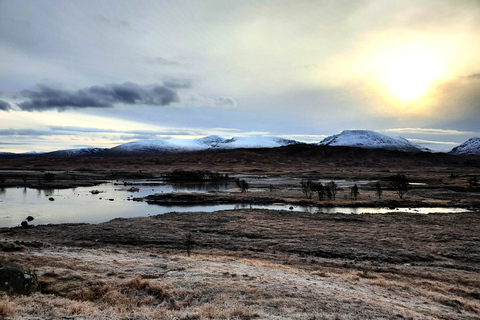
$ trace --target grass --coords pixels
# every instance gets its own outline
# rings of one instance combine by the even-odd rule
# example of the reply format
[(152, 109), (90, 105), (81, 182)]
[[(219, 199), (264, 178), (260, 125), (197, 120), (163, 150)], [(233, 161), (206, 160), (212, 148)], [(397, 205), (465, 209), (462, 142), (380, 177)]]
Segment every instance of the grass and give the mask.
[[(39, 226), (27, 230), (14, 228), (1, 233), (3, 244), (41, 242), (39, 246), (22, 245), (19, 251), (0, 251), (0, 258), (35, 269), (42, 288), (41, 292), (28, 296), (13, 296), (2, 299), (0, 307), (5, 317), (19, 320), (69, 317), (89, 319), (305, 319), (388, 319), (394, 317), (408, 319), (480, 319), (480, 250), (477, 245), (479, 232), (478, 213), (415, 215), (408, 214), (362, 215), (357, 219), (345, 219), (345, 215), (311, 214), (286, 211), (280, 212), (261, 210), (237, 210), (209, 213), (173, 213), (150, 218), (118, 219), (99, 225), (62, 225)], [(189, 257), (184, 247), (185, 236), (190, 231), (195, 242)]]

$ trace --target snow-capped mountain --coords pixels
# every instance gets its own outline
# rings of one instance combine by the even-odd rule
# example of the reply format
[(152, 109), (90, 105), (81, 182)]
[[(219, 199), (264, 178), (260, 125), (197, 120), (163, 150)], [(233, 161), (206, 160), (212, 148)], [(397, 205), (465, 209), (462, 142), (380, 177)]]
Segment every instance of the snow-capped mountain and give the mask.
[(212, 149), (256, 148), (270, 148), (284, 146), (298, 143), (297, 141), (274, 137), (244, 137), (225, 139), (214, 135), (198, 139), (180, 139), (176, 138), (156, 140), (141, 140), (120, 145), (105, 151), (104, 154), (109, 155), (145, 155), (166, 154), (197, 151)]
[(219, 148), (227, 149), (240, 148), (273, 148), (277, 147), (290, 145), (299, 143), (298, 141), (286, 139), (278, 137), (270, 137), (259, 136), (255, 137), (242, 137), (227, 139), (223, 141), (216, 146)]
[(407, 140), (403, 138), (393, 138), (373, 131), (365, 130), (344, 130), (339, 134), (330, 136), (321, 141), (318, 145), (329, 146), (340, 146), (357, 147), (367, 149), (382, 149), (409, 152), (421, 152), (420, 148), (416, 147)]
[(475, 138), (471, 138), (462, 144), (452, 149), (449, 153), (449, 154), (456, 155), (470, 155), (468, 154), (475, 155), (480, 155), (480, 137), (473, 137)]

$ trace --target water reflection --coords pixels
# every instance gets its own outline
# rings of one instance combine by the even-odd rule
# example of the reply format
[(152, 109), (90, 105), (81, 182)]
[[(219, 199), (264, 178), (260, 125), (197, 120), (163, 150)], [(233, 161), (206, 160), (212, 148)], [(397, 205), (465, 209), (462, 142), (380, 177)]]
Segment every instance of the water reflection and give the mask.
[[(150, 205), (144, 202), (129, 201), (133, 197), (144, 197), (150, 194), (168, 192), (205, 192), (230, 189), (235, 187), (234, 183), (194, 183), (169, 185), (161, 183), (136, 184), (132, 180), (127, 187), (120, 188), (112, 182), (93, 187), (81, 187), (69, 189), (47, 189), (41, 190), (26, 188), (0, 188), (0, 227), (9, 227), (18, 226), (25, 217), (29, 215), (35, 217), (34, 224), (65, 223), (101, 223), (119, 217), (131, 217), (156, 215), (174, 211), (179, 212), (211, 212), (221, 210), (263, 209), (305, 212), (313, 214), (360, 214), (364, 213), (381, 214), (396, 212), (402, 212), (416, 214), (425, 214), (437, 212), (461, 212), (467, 210), (456, 208), (401, 208), (397, 209), (358, 207), (342, 208), (330, 207), (300, 206), (280, 203), (269, 205), (237, 204), (207, 205), (173, 205), (168, 206)], [(135, 193), (127, 191), (131, 187), (139, 188)], [(90, 192), (98, 189), (101, 193), (97, 194)], [(49, 201), (49, 197), (54, 197), (56, 201)]]

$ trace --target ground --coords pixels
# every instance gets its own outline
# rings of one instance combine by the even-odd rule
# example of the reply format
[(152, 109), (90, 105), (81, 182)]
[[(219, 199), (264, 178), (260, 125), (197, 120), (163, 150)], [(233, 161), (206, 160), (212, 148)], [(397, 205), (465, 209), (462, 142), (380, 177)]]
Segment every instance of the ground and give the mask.
[[(392, 155), (369, 154), (353, 163), (348, 155), (281, 157), (243, 151), (247, 154), (210, 154), (131, 159), (108, 159), (102, 162), (51, 160), (0, 161), (7, 185), (27, 184), (33, 187), (44, 185), (94, 184), (104, 179), (143, 175), (154, 176), (173, 169), (212, 170), (247, 177), (252, 180), (257, 176), (364, 180), (386, 184), (390, 175), (405, 174), (415, 185), (402, 200), (388, 187), (379, 201), (370, 185), (363, 187), (357, 201), (350, 199), (348, 190), (341, 190), (335, 200), (325, 202), (306, 198), (297, 186), (282, 185), (273, 191), (253, 190), (246, 192), (217, 193), (209, 196), (252, 202), (285, 201), (289, 203), (306, 203), (325, 206), (407, 206), (412, 205), (471, 208), (467, 213), (408, 214), (402, 213), (345, 215), (245, 209), (213, 212), (170, 213), (158, 216), (115, 220), (100, 224), (41, 225), (28, 228), (0, 228), (0, 259), (35, 269), (42, 289), (31, 295), (3, 295), (0, 301), (0, 317), (15, 319), (335, 319), (480, 319), (480, 234), (478, 189), (468, 186), (468, 178), (480, 174), (479, 158), (441, 156), (425, 159), (411, 155), (395, 161)], [(56, 181), (40, 181), (46, 172), (56, 172)], [(105, 167), (116, 165), (117, 171)]]

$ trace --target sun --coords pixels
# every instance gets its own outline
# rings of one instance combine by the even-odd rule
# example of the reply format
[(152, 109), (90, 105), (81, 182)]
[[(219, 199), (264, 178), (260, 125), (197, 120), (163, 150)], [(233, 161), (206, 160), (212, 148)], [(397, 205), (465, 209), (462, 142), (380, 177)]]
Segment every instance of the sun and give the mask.
[(435, 56), (426, 54), (412, 53), (408, 54), (404, 54), (391, 58), (386, 65), (384, 71), (384, 80), (391, 93), (398, 98), (405, 101), (412, 101), (424, 95), (428, 92), (431, 82), (435, 80), (439, 73), (439, 63)]

